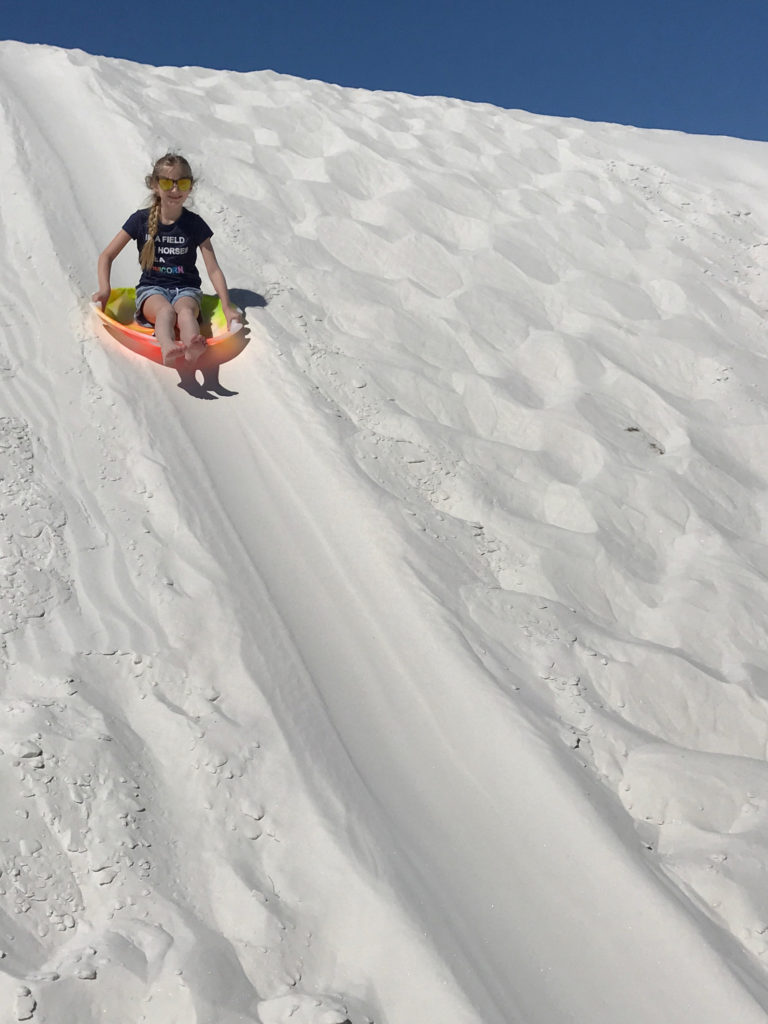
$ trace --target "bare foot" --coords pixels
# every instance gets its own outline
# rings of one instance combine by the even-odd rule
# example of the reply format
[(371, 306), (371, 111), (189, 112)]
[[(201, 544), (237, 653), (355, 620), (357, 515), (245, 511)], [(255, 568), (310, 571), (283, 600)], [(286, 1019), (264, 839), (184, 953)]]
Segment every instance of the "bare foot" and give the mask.
[(175, 366), (180, 360), (184, 358), (185, 353), (180, 344), (176, 343), (173, 347), (162, 352), (162, 361), (165, 366)]
[(189, 362), (195, 362), (204, 354), (207, 349), (207, 342), (203, 335), (199, 334), (192, 337), (185, 347), (185, 359)]

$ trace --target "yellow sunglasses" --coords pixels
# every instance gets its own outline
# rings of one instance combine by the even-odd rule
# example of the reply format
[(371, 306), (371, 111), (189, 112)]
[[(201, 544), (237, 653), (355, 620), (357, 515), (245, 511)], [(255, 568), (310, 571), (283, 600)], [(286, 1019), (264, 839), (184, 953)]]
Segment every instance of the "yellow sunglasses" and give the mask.
[(193, 182), (191, 177), (184, 177), (177, 179), (173, 179), (165, 177), (158, 177), (157, 182), (160, 189), (167, 192), (171, 190), (176, 184), (181, 192), (185, 192), (190, 190)]

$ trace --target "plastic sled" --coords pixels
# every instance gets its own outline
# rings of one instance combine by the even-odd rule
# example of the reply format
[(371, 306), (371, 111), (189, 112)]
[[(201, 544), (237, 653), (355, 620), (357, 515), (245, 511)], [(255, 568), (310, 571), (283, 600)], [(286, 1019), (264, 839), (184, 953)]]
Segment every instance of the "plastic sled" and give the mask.
[[(156, 362), (162, 362), (161, 351), (152, 327), (145, 327), (135, 321), (135, 288), (118, 288), (112, 290), (105, 309), (95, 303), (90, 304), (100, 320), (108, 329), (110, 334), (129, 348)], [(228, 329), (226, 320), (218, 297), (214, 295), (203, 295), (201, 302), (201, 314), (202, 320), (200, 331), (207, 339), (210, 354), (218, 362), (223, 362), (234, 357), (245, 347), (244, 324), (233, 320), (232, 330)], [(238, 345), (232, 343), (238, 338), (242, 338), (242, 344)]]

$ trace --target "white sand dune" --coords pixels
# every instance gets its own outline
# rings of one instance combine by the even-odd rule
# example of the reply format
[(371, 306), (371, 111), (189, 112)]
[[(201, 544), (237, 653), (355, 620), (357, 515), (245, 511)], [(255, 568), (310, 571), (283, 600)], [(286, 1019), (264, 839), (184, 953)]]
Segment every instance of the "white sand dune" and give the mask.
[[(768, 149), (765, 145), (560, 120), (448, 100), (343, 89), (273, 74), (149, 67), (8, 41), (0, 45), (0, 325), (0, 656), (0, 1002), (4, 1019), (51, 1024), (364, 1024), (757, 1024), (768, 1020), (768, 548), (768, 367), (763, 311), (768, 304)], [(179, 148), (201, 174), (194, 207), (214, 226), (217, 255), (249, 319), (249, 345), (220, 370), (224, 392), (199, 401), (176, 387), (176, 374), (122, 348), (92, 320), (96, 255), (143, 199), (142, 180), (154, 157)], [(113, 285), (136, 283), (135, 252), (126, 251), (113, 268)]]

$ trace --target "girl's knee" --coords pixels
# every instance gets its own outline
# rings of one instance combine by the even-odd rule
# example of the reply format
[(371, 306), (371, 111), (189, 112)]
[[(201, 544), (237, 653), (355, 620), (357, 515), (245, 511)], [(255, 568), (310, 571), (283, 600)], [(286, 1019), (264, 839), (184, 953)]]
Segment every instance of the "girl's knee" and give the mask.
[(142, 315), (152, 322), (155, 323), (174, 317), (173, 309), (171, 305), (164, 297), (157, 295), (151, 295), (142, 305)]
[(199, 308), (193, 299), (188, 302), (178, 302), (174, 307), (175, 314), (180, 323), (183, 320), (189, 319), (197, 321), (199, 314)]

